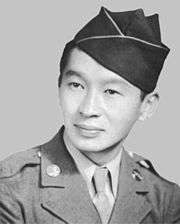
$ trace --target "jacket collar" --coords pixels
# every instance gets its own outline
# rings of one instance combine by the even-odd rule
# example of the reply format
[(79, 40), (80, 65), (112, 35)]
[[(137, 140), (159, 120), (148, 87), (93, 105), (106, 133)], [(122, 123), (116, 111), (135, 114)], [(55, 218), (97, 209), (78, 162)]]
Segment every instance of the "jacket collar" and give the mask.
[[(91, 199), (85, 183), (66, 147), (63, 140), (63, 135), (64, 127), (62, 127), (56, 136), (49, 142), (41, 146), (41, 169), (42, 207), (59, 218), (64, 223), (100, 223), (100, 219)], [(142, 168), (129, 155), (125, 150), (123, 150), (120, 170), (118, 192), (113, 212), (110, 219), (110, 223), (138, 223), (151, 211), (151, 207), (145, 196), (147, 195), (149, 191), (146, 180), (141, 171)], [(53, 164), (57, 165), (60, 169), (60, 174), (55, 177), (49, 176), (46, 169)]]
[(132, 157), (124, 150), (122, 154), (121, 167), (120, 166), (119, 181), (118, 194), (114, 208), (114, 212), (111, 218), (111, 222), (109, 223), (118, 223), (120, 219), (121, 223), (140, 223), (145, 216), (150, 212), (151, 208), (151, 206), (147, 199), (146, 195), (149, 194), (149, 189), (146, 181), (146, 177), (144, 175), (142, 171), (142, 169), (137, 162), (136, 163)]
[[(100, 223), (100, 219), (94, 206), (92, 202), (85, 182), (78, 170), (64, 143), (63, 139), (63, 135), (64, 127), (62, 127), (58, 134), (49, 142), (42, 146), (41, 147), (41, 185), (42, 189), (41, 198), (41, 203), (43, 208), (52, 214), (57, 217), (64, 223), (88, 223), (86, 224), (95, 223)], [(53, 164), (57, 165), (60, 169), (60, 174), (55, 177), (49, 176), (46, 168)]]
[[(62, 126), (62, 127), (59, 131), (54, 137), (53, 139), (41, 146), (41, 185), (44, 187), (64, 187), (67, 185), (67, 181), (66, 177), (73, 174), (77, 174), (78, 172), (77, 168), (65, 145), (63, 138), (64, 126)], [(60, 170), (60, 174), (55, 177), (48, 175), (47, 168), (53, 166), (51, 165), (56, 165)]]

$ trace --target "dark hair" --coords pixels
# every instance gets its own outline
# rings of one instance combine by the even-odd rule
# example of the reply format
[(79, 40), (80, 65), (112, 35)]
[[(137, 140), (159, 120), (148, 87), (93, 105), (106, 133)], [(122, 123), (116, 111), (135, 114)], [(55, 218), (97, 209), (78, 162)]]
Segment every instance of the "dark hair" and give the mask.
[(74, 44), (76, 43), (72, 40), (73, 41), (68, 42), (65, 47), (63, 51), (63, 53), (61, 57), (59, 67), (60, 65), (60, 74), (58, 80), (58, 87), (60, 87), (62, 80), (62, 75), (64, 70), (69, 58), (71, 51), (76, 47), (78, 47)]
[(148, 94), (149, 93), (142, 91), (144, 90), (141, 90), (140, 97), (141, 101), (143, 101)]
[[(79, 48), (73, 43), (75, 42), (72, 41), (70, 42), (65, 46), (62, 56), (60, 60), (60, 74), (58, 80), (58, 87), (62, 86), (61, 85), (63, 75), (62, 75), (64, 70), (69, 58), (71, 52), (75, 47)], [(148, 93), (141, 90), (140, 98), (142, 102)]]

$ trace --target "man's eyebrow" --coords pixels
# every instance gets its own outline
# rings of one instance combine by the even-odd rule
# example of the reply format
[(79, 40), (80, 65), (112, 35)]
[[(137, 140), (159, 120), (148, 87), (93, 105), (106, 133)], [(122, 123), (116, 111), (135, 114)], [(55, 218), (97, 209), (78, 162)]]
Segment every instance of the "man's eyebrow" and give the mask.
[(69, 71), (65, 72), (64, 76), (67, 78), (74, 76), (76, 76), (82, 79), (83, 79), (83, 76), (78, 72), (71, 70), (67, 70)]
[(103, 84), (118, 84), (127, 88), (130, 87), (131, 84), (124, 80), (123, 80), (116, 78), (109, 78), (111, 79), (103, 80)]
[[(127, 82), (128, 81), (121, 79), (123, 80), (116, 78), (108, 78), (106, 79), (107, 78), (101, 80), (102, 85), (113, 84), (115, 84), (123, 86), (124, 88), (128, 88), (132, 85), (131, 84)], [(80, 72), (79, 72), (72, 70), (67, 70), (69, 71), (65, 72), (64, 76), (67, 78), (69, 78), (73, 76), (79, 77), (80, 78), (84, 80), (84, 75)]]

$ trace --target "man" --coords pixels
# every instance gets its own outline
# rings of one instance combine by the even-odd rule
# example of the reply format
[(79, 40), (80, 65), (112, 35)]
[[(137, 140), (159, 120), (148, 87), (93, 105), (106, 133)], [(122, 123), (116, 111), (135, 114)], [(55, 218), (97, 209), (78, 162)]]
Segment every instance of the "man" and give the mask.
[(0, 167), (0, 223), (74, 223), (85, 224), (100, 223), (105, 224), (110, 223), (114, 224), (121, 223), (180, 223), (180, 190), (178, 186), (160, 177), (153, 168), (150, 162), (142, 157), (124, 150), (123, 143), (134, 124), (138, 120), (144, 120), (151, 116), (157, 107), (159, 97), (155, 90), (156, 84), (165, 59), (169, 51), (168, 47), (161, 43), (160, 31), (157, 14), (145, 17), (142, 9), (126, 12), (114, 13), (102, 7), (99, 14), (80, 30), (73, 40), (66, 45), (60, 64), (61, 74), (59, 78), (59, 98), (63, 114), (64, 124), (57, 135), (49, 142), (27, 151), (18, 153), (1, 162)]

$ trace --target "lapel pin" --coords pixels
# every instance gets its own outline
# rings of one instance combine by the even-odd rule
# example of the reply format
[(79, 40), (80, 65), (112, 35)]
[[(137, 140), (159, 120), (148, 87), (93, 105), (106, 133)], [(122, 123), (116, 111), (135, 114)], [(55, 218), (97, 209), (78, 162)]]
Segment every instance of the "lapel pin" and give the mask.
[(53, 164), (48, 166), (47, 167), (46, 171), (48, 176), (53, 177), (57, 177), (61, 172), (61, 170), (57, 165)]
[(41, 157), (41, 152), (39, 151), (38, 150), (37, 154), (40, 159)]
[(128, 151), (128, 153), (132, 159), (134, 157), (134, 153), (132, 151)]
[(143, 178), (140, 173), (137, 169), (135, 169), (132, 171), (132, 175), (135, 180), (140, 181), (143, 179)]
[(139, 163), (144, 167), (148, 169), (151, 167), (147, 164), (147, 162), (143, 160), (142, 159)]

